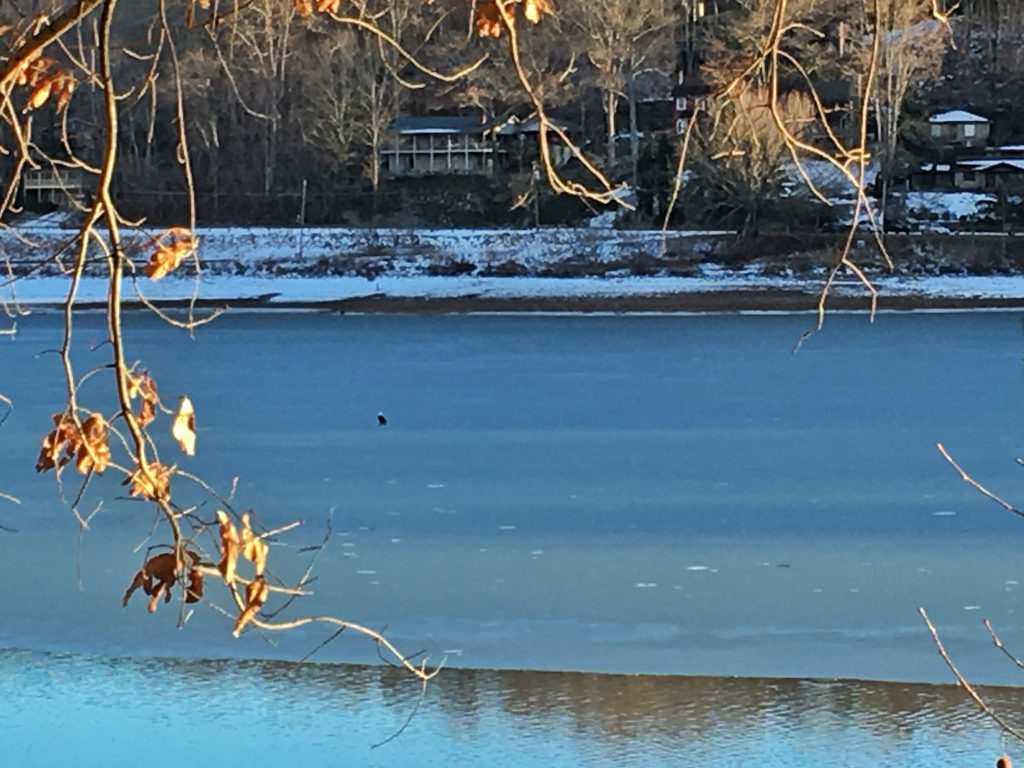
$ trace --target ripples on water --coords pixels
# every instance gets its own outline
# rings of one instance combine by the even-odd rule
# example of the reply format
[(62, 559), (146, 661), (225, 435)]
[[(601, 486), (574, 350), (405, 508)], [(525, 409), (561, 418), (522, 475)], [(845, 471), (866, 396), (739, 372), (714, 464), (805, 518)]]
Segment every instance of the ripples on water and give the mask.
[[(744, 678), (631, 676), (503, 671), (445, 670), (428, 688), (425, 700), (403, 734), (375, 749), (405, 723), (420, 696), (419, 684), (391, 668), (286, 663), (265, 661), (139, 660), (5, 650), (0, 656), (0, 720), (3, 724), (5, 766), (125, 766), (153, 762), (211, 765), (526, 766), (822, 766), (992, 766), (1001, 749), (997, 730), (954, 686), (846, 681), (812, 681)], [(1024, 691), (1003, 688), (988, 691), (991, 702), (1011, 717), (1024, 718)]]

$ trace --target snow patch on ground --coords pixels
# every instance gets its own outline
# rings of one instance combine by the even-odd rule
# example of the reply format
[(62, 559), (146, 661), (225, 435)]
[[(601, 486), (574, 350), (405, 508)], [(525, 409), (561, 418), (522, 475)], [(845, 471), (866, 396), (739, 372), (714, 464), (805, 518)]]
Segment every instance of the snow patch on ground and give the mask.
[[(691, 254), (712, 249), (712, 239), (731, 233), (699, 231), (676, 232), (569, 229), (512, 230), (294, 229), (223, 227), (199, 231), (204, 269), (198, 282), (192, 277), (175, 275), (160, 281), (125, 278), (124, 297), (131, 302), (140, 291), (152, 302), (187, 301), (195, 295), (207, 302), (258, 300), (263, 305), (322, 303), (369, 297), (410, 298), (489, 298), (512, 299), (611, 297), (646, 297), (743, 291), (819, 293), (826, 274), (818, 268), (805, 274), (766, 275), (762, 264), (735, 269), (693, 261), (693, 269), (683, 274), (632, 275), (616, 266), (626, 253), (671, 253), (674, 246)], [(881, 295), (991, 299), (1024, 298), (1024, 275), (885, 275), (872, 278)], [(27, 245), (10, 230), (0, 231), (0, 249), (13, 263), (38, 264), (40, 249), (49, 254), (73, 239), (75, 230), (37, 221), (35, 226), (18, 229), (17, 235), (36, 243)], [(30, 306), (59, 306), (67, 296), (68, 278), (53, 267), (48, 274), (35, 274), (10, 283), (0, 277), (0, 300)], [(533, 271), (563, 259), (580, 259), (614, 266), (606, 275), (552, 277), (481, 275), (488, 265), (514, 261)], [(79, 304), (100, 304), (106, 300), (107, 283), (98, 270), (83, 277), (76, 299)], [(372, 268), (363, 275), (310, 269), (321, 261), (340, 257), (357, 264), (362, 253)], [(864, 286), (852, 275), (839, 275), (831, 290), (836, 295), (866, 296)], [(143, 262), (151, 232), (135, 231), (127, 248), (136, 264)], [(977, 202), (970, 192), (944, 196), (946, 209), (960, 213)], [(464, 274), (430, 274), (430, 267), (463, 259), (469, 267)]]
[(905, 193), (905, 205), (908, 212), (918, 215), (930, 215), (935, 218), (946, 220), (958, 220), (978, 216), (983, 212), (983, 206), (987, 203), (994, 203), (995, 199), (992, 195), (973, 192), (930, 192), (917, 191)]
[[(392, 272), (412, 274), (437, 261), (464, 262), (485, 269), (513, 259), (530, 270), (574, 257), (603, 263), (621, 258), (623, 254), (644, 251), (657, 254), (678, 247), (693, 248), (695, 240), (732, 234), (726, 231), (659, 231), (570, 228), (518, 229), (425, 229), (320, 227), (316, 228), (214, 227), (197, 230), (203, 262), (215, 268), (230, 267), (238, 272), (279, 270), (285, 271), (335, 257), (376, 259), (387, 256)], [(60, 246), (72, 237), (76, 231), (37, 220), (31, 226), (0, 231), (0, 249), (14, 261), (38, 259), (38, 248)], [(126, 240), (126, 252), (137, 261), (142, 258), (157, 230), (135, 230)], [(24, 243), (19, 235), (29, 239), (35, 246)]]

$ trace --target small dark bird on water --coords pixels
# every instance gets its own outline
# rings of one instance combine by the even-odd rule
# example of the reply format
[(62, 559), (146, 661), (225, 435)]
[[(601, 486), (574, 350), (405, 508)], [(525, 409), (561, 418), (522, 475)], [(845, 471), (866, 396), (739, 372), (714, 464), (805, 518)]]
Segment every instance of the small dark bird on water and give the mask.
[(379, 427), (380, 426), (387, 425), (387, 419), (382, 412), (378, 412), (377, 417)]

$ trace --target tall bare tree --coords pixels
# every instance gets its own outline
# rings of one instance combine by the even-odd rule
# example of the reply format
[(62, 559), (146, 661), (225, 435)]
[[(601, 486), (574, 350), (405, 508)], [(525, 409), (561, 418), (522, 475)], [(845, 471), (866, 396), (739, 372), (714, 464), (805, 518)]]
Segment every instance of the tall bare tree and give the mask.
[(234, 23), (218, 26), (210, 33), (223, 69), (223, 77), (231, 81), (231, 90), (246, 115), (258, 121), (263, 193), (269, 195), (274, 186), (281, 140), (286, 125), (288, 104), (288, 80), (291, 59), (294, 54), (296, 8), (290, 3), (283, 3), (278, 0), (252, 0), (245, 14), (240, 14)]
[[(711, 198), (719, 209), (716, 216), (727, 220), (739, 214), (739, 235), (741, 239), (756, 236), (763, 216), (783, 196), (790, 150), (776, 126), (770, 105), (770, 93), (764, 89), (743, 90), (734, 97), (718, 102), (708, 116), (706, 128), (700, 139), (703, 159), (699, 166), (700, 177), (714, 192)], [(816, 118), (815, 106), (808, 95), (795, 91), (784, 95), (777, 105), (787, 130), (796, 137), (803, 137), (813, 125)]]
[(302, 99), (297, 108), (297, 120), (299, 131), (304, 141), (324, 152), (338, 164), (347, 165), (352, 157), (359, 129), (360, 111), (357, 101), (357, 87), (354, 82), (366, 69), (364, 57), (359, 55), (358, 33), (354, 30), (329, 24), (319, 26), (300, 53), (301, 59), (298, 63), (298, 80)]
[(891, 185), (897, 170), (897, 153), (899, 146), (904, 104), (909, 91), (915, 84), (936, 76), (948, 47), (949, 37), (939, 21), (933, 17), (931, 1), (927, 0), (879, 0), (875, 31), (879, 38), (877, 70), (873, 90), (874, 114), (879, 146), (880, 210), (884, 213), (887, 208)]
[[(586, 57), (596, 70), (594, 83), (601, 92), (606, 124), (606, 161), (611, 170), (616, 163), (617, 112), (622, 99), (635, 100), (634, 82), (637, 75), (646, 68), (659, 66), (674, 60), (671, 43), (676, 20), (676, 7), (667, 0), (568, 0), (561, 9), (566, 24), (576, 27), (580, 34), (576, 39), (581, 48), (579, 54)], [(634, 165), (638, 148), (632, 143)], [(634, 124), (630, 133), (636, 135)]]

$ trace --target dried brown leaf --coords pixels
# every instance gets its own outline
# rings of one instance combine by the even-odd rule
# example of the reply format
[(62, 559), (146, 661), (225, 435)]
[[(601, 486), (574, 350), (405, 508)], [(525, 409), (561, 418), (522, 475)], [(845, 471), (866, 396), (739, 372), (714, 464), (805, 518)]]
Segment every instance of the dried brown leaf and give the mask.
[[(134, 577), (122, 600), (123, 608), (127, 605), (134, 591), (141, 587), (145, 594), (152, 596), (147, 606), (150, 613), (157, 609), (160, 596), (164, 596), (165, 602), (171, 602), (171, 590), (182, 567), (174, 552), (167, 552), (155, 556), (146, 561)], [(186, 553), (192, 561), (193, 567), (189, 573), (190, 580), (185, 602), (196, 602), (202, 595), (202, 575), (195, 567), (200, 561), (199, 555), (191, 550)], [(198, 595), (193, 599), (192, 594)]]
[[(195, 603), (202, 599), (204, 587), (204, 578), (202, 572), (196, 568), (192, 568), (189, 572), (189, 581), (186, 592), (185, 603)], [(198, 561), (198, 556), (195, 560)]]
[(254, 564), (254, 573), (258, 578), (264, 574), (269, 547), (260, 537), (256, 536), (251, 527), (249, 512), (241, 516), (241, 543), (243, 556)]
[(77, 452), (82, 438), (73, 420), (65, 414), (54, 414), (53, 419), (55, 428), (44, 437), (41, 450), (35, 467), (37, 472), (63, 468)]
[(76, 460), (76, 470), (84, 475), (91, 470), (101, 475), (108, 465), (111, 457), (109, 442), (109, 426), (100, 413), (92, 413), (82, 424)]
[(188, 229), (178, 227), (169, 229), (151, 241), (150, 245), (156, 247), (148, 262), (143, 268), (143, 273), (155, 281), (161, 279), (171, 272), (178, 268), (185, 258), (194, 253), (198, 246), (198, 240)]
[(55, 78), (47, 78), (37, 85), (35, 89), (31, 94), (23, 110), (23, 113), (39, 108), (49, 99), (55, 82)]
[(130, 484), (129, 496), (133, 497), (139, 496), (152, 501), (166, 500), (170, 494), (169, 484), (173, 468), (156, 462), (148, 464), (148, 474), (141, 468), (137, 469), (123, 484)]
[(475, 23), (478, 36), (483, 37), (492, 37), (496, 38), (500, 37), (502, 29), (501, 19), (499, 11), (495, 2), (486, 2), (478, 5), (476, 9)]
[(226, 513), (218, 509), (217, 516), (219, 524), (219, 530), (221, 549), (221, 558), (218, 567), (226, 584), (232, 585), (236, 578), (237, 560), (241, 549), (239, 536), (237, 530)]
[(66, 108), (69, 103), (77, 84), (74, 78), (70, 75), (65, 75), (61, 82), (57, 97), (56, 112), (59, 114)]
[(523, 9), (525, 18), (533, 24), (539, 23), (543, 15), (549, 15), (554, 13), (554, 9), (549, 0), (524, 0)]
[(259, 576), (246, 586), (246, 605), (239, 617), (232, 631), (232, 635), (237, 638), (247, 624), (251, 622), (269, 597), (270, 591), (269, 587), (262, 576)]
[(18, 80), (18, 84), (33, 87), (37, 86), (42, 80), (57, 63), (52, 59), (41, 57), (37, 51), (35, 56), (27, 57), (23, 64)]
[(195, 456), (196, 433), (194, 408), (188, 396), (182, 396), (177, 413), (175, 414), (171, 429), (172, 435), (186, 455)]
[(139, 426), (144, 427), (155, 420), (157, 407), (160, 401), (155, 382), (147, 373), (137, 375), (129, 374), (127, 378), (129, 398), (141, 397), (142, 401), (138, 418)]

